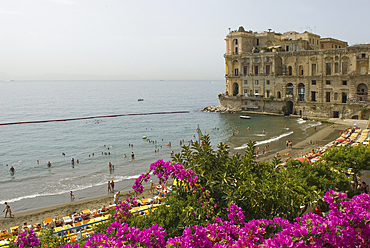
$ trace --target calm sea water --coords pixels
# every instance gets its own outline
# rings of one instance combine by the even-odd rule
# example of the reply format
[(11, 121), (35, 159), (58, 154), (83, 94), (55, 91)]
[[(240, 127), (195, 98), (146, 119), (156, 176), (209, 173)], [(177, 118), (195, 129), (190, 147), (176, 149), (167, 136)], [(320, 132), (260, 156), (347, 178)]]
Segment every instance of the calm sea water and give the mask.
[[(59, 122), (0, 126), (0, 204), (10, 201), (13, 211), (17, 212), (69, 202), (69, 191), (73, 190), (78, 200), (107, 194), (107, 180), (116, 181), (116, 190), (129, 190), (135, 178), (148, 170), (149, 165), (159, 159), (171, 160), (170, 151), (177, 152), (181, 151), (180, 140), (188, 141), (197, 139), (196, 130), (198, 124), (204, 133), (210, 134), (211, 140), (214, 147), (221, 141), (232, 147), (232, 152), (243, 153), (243, 148), (250, 139), (257, 141), (257, 145), (263, 147), (269, 144), (271, 152), (284, 148), (287, 139), (297, 142), (307, 137), (309, 128), (320, 123), (289, 118), (254, 115), (248, 120), (241, 120), (238, 114), (212, 113), (204, 113), (200, 111), (204, 107), (219, 104), (217, 95), (225, 91), (225, 81), (64, 81), (0, 82), (0, 123), (112, 115), (180, 111), (189, 111), (191, 113), (154, 115), (142, 115)], [(111, 173), (108, 167), (109, 162), (115, 165), (115, 170)], [(10, 166), (15, 166), (16, 172), (12, 176), (9, 171)], [(80, 163), (71, 163), (72, 158), (79, 159)], [(143, 136), (157, 142), (149, 143)], [(132, 152), (136, 155), (133, 160), (130, 155)], [(52, 165), (49, 169), (47, 165), (49, 160)], [(145, 101), (137, 101), (141, 97)], [(172, 146), (166, 146), (170, 141)]]

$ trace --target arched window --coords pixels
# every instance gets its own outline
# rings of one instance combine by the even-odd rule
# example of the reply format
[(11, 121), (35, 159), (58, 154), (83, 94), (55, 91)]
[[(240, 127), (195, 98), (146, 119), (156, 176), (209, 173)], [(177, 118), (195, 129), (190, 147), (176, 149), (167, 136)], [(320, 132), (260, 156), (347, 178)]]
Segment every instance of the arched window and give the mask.
[(233, 85), (233, 96), (237, 96), (239, 93), (239, 86), (237, 82), (236, 81)]
[(288, 68), (288, 75), (291, 76), (292, 76), (292, 68), (290, 65)]
[(294, 87), (292, 83), (288, 83), (286, 86), (286, 95), (293, 96), (294, 88)]
[(297, 100), (301, 101), (304, 101), (305, 99), (305, 85), (302, 83), (301, 82), (298, 86), (298, 93), (299, 99)]
[(303, 66), (301, 64), (299, 67), (299, 75), (301, 76), (305, 75), (304, 74)]
[(279, 90), (277, 93), (277, 98), (280, 99), (281, 99), (281, 92)]

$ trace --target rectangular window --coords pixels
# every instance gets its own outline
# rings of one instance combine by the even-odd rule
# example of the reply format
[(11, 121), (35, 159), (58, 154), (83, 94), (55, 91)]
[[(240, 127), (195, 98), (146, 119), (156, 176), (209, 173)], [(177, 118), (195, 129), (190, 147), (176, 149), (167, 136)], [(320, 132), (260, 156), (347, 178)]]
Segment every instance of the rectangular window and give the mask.
[(342, 81), (342, 85), (347, 85), (347, 81)]
[(316, 85), (316, 80), (312, 80), (311, 84), (314, 85)]
[(270, 74), (270, 65), (266, 65), (266, 75), (269, 76)]
[(331, 85), (331, 81), (330, 80), (326, 80), (326, 85)]
[(316, 76), (316, 64), (312, 64), (312, 76)]
[(335, 72), (335, 73), (339, 73), (339, 64), (337, 61), (335, 64), (335, 70), (334, 68)]
[(330, 102), (330, 92), (326, 92), (326, 102)]
[(255, 85), (258, 85), (259, 84), (257, 79), (256, 81), (255, 79)]
[(269, 97), (270, 95), (270, 90), (267, 90), (266, 93), (266, 97)]
[(311, 38), (309, 38), (309, 43), (311, 43)]
[(266, 83), (268, 86), (270, 84), (270, 80), (267, 80)]
[(295, 45), (295, 51), (298, 51), (298, 45)]
[(255, 90), (255, 94), (257, 95), (258, 94), (258, 90)]
[(330, 63), (326, 63), (326, 75), (331, 75), (331, 64)]
[(321, 44), (321, 48), (324, 48), (324, 44)]
[(254, 72), (255, 76), (258, 76), (258, 66), (255, 66), (254, 68), (255, 70), (255, 74)]
[(257, 47), (259, 44), (259, 39), (257, 39)]
[(247, 80), (244, 80), (244, 84), (247, 84)]
[(342, 74), (347, 74), (348, 72), (348, 62), (342, 62)]
[(266, 62), (269, 62), (270, 61), (268, 56), (266, 59)]
[(286, 46), (286, 51), (289, 51), (289, 46)]
[(316, 91), (311, 91), (311, 101), (316, 101)]
[(249, 67), (245, 66), (243, 68), (243, 75), (248, 75), (248, 68)]
[(246, 88), (244, 91), (244, 94), (247, 98), (248, 94), (248, 90)]
[(238, 68), (236, 68), (235, 71), (235, 76), (238, 76)]

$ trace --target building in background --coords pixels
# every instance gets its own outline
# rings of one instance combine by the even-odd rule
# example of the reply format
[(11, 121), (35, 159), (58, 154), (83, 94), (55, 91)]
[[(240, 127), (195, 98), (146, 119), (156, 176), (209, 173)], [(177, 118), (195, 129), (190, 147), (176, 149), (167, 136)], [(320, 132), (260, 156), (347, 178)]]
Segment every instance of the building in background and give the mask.
[(369, 118), (364, 110), (369, 104), (368, 91), (370, 87), (369, 64), (370, 44), (348, 46), (347, 42), (331, 38), (322, 39), (319, 35), (308, 32), (299, 33), (291, 31), (282, 34), (270, 31), (261, 33), (246, 31), (241, 26), (238, 30), (232, 31), (226, 36), (226, 53), (224, 54), (226, 70), (226, 92), (218, 97), (222, 106), (237, 109), (261, 112), (268, 112), (286, 114), (296, 114), (304, 117)]

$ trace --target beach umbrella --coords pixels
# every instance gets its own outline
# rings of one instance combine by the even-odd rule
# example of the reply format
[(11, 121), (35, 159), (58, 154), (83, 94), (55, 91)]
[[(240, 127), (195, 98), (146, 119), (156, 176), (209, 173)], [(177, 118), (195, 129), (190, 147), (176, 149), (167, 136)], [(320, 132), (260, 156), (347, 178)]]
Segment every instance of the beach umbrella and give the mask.
[(304, 157), (298, 157), (300, 158), (296, 158), (295, 160), (299, 160), (301, 162), (310, 162), (310, 160), (308, 158)]
[(347, 140), (343, 138), (338, 138), (336, 141), (340, 142), (345, 141)]

